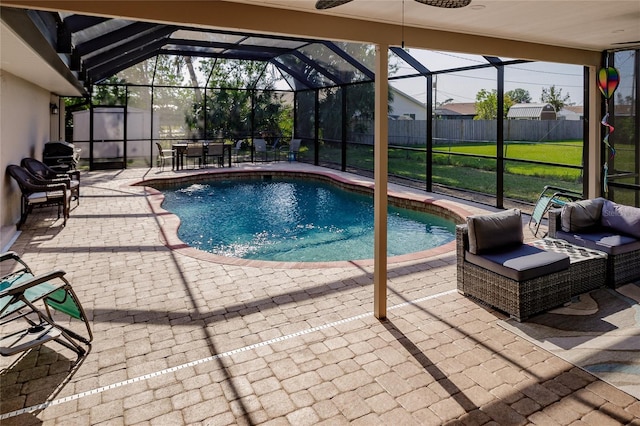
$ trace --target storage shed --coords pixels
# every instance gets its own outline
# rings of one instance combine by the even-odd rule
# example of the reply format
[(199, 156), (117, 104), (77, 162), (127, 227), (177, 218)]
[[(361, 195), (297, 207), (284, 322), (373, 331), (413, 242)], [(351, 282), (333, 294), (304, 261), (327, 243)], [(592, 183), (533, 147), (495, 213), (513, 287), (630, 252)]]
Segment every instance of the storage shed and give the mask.
[(88, 159), (90, 151), (89, 146), (89, 141), (94, 140), (93, 153), (95, 160), (120, 158), (124, 156), (125, 148), (127, 157), (149, 158), (151, 154), (151, 141), (159, 138), (159, 128), (158, 115), (154, 116), (152, 125), (150, 111), (128, 107), (126, 122), (124, 115), (125, 107), (99, 107), (92, 110), (94, 115), (93, 126), (93, 140), (90, 132), (91, 125), (90, 110), (73, 111), (73, 142), (82, 148), (82, 159)]
[(510, 107), (507, 116), (508, 119), (538, 120), (556, 120), (557, 118), (555, 108), (549, 103), (544, 104), (520, 103)]

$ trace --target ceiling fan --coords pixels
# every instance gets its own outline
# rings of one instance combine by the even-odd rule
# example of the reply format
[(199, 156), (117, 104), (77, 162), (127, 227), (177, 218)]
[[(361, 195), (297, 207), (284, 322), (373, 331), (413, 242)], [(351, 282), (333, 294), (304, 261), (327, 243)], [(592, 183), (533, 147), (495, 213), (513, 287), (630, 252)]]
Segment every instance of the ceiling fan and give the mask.
[[(414, 0), (420, 3), (436, 7), (447, 8), (459, 8), (464, 7), (470, 4), (472, 0)], [(317, 0), (315, 5), (316, 9), (322, 10), (331, 8), (345, 4), (353, 0)]]

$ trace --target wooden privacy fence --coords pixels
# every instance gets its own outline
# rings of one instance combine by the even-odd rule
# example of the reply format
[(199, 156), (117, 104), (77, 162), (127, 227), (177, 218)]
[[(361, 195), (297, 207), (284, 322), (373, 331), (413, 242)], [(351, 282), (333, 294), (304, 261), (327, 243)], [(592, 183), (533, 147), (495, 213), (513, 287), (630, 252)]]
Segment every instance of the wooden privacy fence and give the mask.
[[(506, 141), (527, 141), (532, 142), (578, 140), (583, 139), (583, 121), (573, 120), (504, 120), (504, 137)], [(441, 143), (488, 142), (493, 142), (497, 140), (496, 120), (470, 120), (433, 120), (433, 135), (435, 144)], [(424, 145), (426, 141), (426, 120), (389, 120), (388, 137), (389, 145)], [(354, 143), (373, 144), (374, 139), (372, 122), (369, 123), (359, 123), (360, 128), (364, 127), (370, 130), (363, 132), (349, 132), (348, 141)]]

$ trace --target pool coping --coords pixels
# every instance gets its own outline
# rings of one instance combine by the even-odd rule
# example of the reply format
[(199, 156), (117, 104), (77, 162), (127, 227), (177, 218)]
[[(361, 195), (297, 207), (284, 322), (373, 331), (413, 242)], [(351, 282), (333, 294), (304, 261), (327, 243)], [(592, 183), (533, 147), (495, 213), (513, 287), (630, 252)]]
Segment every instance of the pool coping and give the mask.
[[(204, 171), (195, 170), (191, 173), (155, 178), (147, 178), (130, 184), (134, 186), (143, 186), (150, 209), (159, 220), (161, 242), (169, 249), (183, 255), (205, 261), (222, 264), (248, 267), (284, 269), (335, 268), (372, 266), (375, 259), (366, 259), (347, 261), (301, 262), (288, 262), (244, 259), (222, 256), (203, 251), (190, 246), (177, 237), (180, 220), (177, 216), (161, 207), (164, 197), (161, 191), (150, 185), (178, 186), (187, 183), (211, 179), (259, 177), (266, 175), (282, 177), (293, 177), (314, 178), (318, 180), (327, 180), (343, 189), (368, 194), (373, 194), (375, 183), (365, 177), (335, 172), (331, 170), (313, 170), (281, 167), (277, 169), (262, 168), (258, 169), (227, 170), (220, 169)], [(387, 189), (389, 204), (400, 207), (427, 212), (457, 223), (463, 223), (472, 213), (457, 203), (444, 199), (438, 199), (428, 193), (418, 194), (407, 187), (407, 191)], [(396, 264), (438, 256), (455, 250), (455, 240), (431, 249), (386, 258), (388, 264)]]

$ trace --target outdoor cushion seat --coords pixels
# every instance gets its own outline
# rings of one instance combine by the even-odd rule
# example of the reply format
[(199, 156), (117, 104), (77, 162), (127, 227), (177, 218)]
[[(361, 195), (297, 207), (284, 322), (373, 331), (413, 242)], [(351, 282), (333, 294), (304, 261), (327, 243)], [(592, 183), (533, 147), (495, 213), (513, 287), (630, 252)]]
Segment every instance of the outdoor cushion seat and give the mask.
[(47, 201), (47, 193), (45, 192), (38, 192), (34, 193), (27, 195), (28, 203), (33, 204), (43, 203)]
[(616, 233), (606, 230), (600, 230), (587, 233), (574, 233), (559, 231), (555, 232), (555, 238), (561, 239), (573, 244), (590, 249), (604, 252), (610, 255), (622, 254), (640, 250), (640, 240), (634, 238), (620, 233)]
[(569, 302), (571, 297), (570, 270), (570, 258), (566, 254), (550, 252), (524, 244), (523, 227), (520, 209), (512, 209), (496, 213), (468, 216), (466, 224), (456, 226), (457, 289), (460, 293), (509, 314), (518, 321), (522, 321), (533, 315)]
[(565, 240), (571, 244), (589, 249), (600, 251), (607, 254), (606, 269), (606, 281), (608, 286), (615, 287), (640, 279), (640, 222), (640, 208), (619, 204), (603, 198), (592, 199), (568, 203), (560, 209), (550, 209), (549, 214), (549, 237)]
[(523, 281), (532, 279), (567, 269), (570, 263), (568, 255), (553, 252), (549, 252), (529, 245), (524, 244), (515, 247), (511, 247), (484, 254), (477, 255), (469, 252), (465, 253), (465, 257), (467, 261), (501, 275), (517, 281)]

